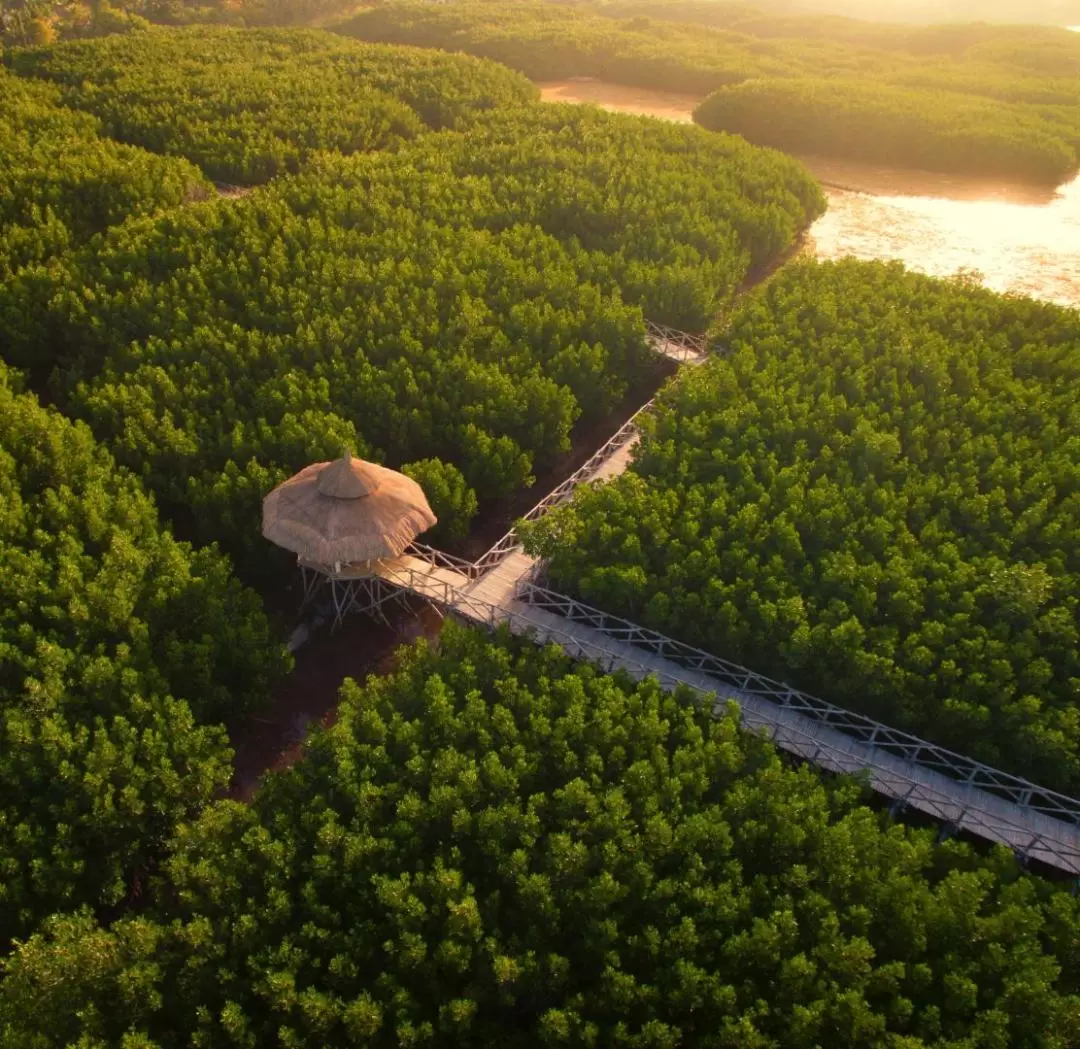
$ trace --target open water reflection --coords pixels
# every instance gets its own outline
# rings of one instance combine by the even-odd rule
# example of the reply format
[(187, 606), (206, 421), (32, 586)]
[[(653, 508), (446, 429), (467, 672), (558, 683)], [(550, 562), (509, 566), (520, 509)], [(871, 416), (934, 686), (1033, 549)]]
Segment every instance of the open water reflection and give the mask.
[[(997, 181), (875, 167), (806, 156), (803, 161), (825, 185), (830, 210), (811, 228), (807, 249), (824, 259), (851, 255), (865, 259), (899, 259), (913, 269), (941, 277), (963, 270), (979, 273), (984, 284), (997, 291), (1020, 293), (1080, 308), (1080, 176), (1055, 190)], [(544, 100), (595, 104), (607, 109), (687, 122), (697, 101), (690, 96), (632, 88), (589, 79), (573, 79), (539, 85)]]

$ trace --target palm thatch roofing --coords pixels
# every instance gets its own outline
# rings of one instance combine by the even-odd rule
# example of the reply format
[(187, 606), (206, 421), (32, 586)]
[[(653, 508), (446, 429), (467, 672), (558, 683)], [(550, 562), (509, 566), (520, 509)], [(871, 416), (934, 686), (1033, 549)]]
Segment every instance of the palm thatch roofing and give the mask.
[(326, 565), (369, 562), (400, 556), (417, 535), (438, 523), (419, 484), (396, 471), (345, 454), (341, 460), (311, 464), (270, 492), (263, 501), (262, 536), (293, 552), (305, 561)]

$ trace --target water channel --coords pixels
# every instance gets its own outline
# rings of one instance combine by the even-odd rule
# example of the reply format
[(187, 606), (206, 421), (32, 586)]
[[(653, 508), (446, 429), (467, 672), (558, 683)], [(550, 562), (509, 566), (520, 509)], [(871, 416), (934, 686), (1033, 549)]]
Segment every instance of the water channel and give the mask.
[[(807, 250), (825, 259), (851, 255), (865, 259), (899, 259), (912, 269), (945, 277), (962, 270), (978, 274), (985, 285), (997, 291), (1020, 293), (1080, 308), (1080, 175), (1056, 190), (995, 180), (885, 168), (815, 157), (800, 158), (825, 187), (830, 207), (809, 231)], [(694, 96), (624, 86), (590, 79), (572, 79), (539, 85), (544, 100), (593, 104), (611, 110), (689, 123), (697, 100)]]

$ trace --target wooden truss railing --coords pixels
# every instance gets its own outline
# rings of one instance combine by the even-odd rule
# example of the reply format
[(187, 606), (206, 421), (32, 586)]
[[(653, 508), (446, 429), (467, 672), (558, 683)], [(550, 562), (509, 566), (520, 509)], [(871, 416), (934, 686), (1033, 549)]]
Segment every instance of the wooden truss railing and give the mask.
[[(1071, 856), (1057, 865), (1080, 875), (1080, 857), (1074, 849), (998, 813), (989, 814), (929, 787), (917, 778), (919, 771), (957, 783), (959, 797), (967, 787), (1034, 815), (1080, 827), (1080, 802), (812, 696), (753, 671), (540, 586), (536, 578), (540, 564), (518, 582), (516, 608), (532, 608), (545, 615), (541, 640), (553, 640), (573, 656), (591, 660), (608, 669), (624, 669), (639, 679), (658, 671), (626, 655), (629, 648), (664, 660), (679, 671), (658, 673), (662, 685), (691, 684), (682, 676), (704, 675), (722, 687), (763, 702), (742, 712), (749, 726), (767, 729), (778, 745), (834, 772), (868, 774), (875, 789), (901, 804), (909, 804), (948, 824), (962, 824), (992, 840), (1005, 841), (1032, 855)], [(521, 547), (513, 529), (472, 563), (417, 542), (406, 551), (432, 569), (452, 572), (461, 585), (410, 569), (394, 569), (391, 582), (491, 628), (506, 623), (516, 634), (537, 630), (537, 622), (513, 608), (491, 604), (470, 594), (462, 585), (479, 579)], [(642, 407), (580, 468), (523, 516), (534, 521), (570, 498), (576, 488), (596, 475), (603, 463), (637, 438), (640, 418), (653, 409), (652, 401)], [(669, 356), (685, 351), (685, 360), (699, 360), (709, 350), (705, 339), (646, 321), (647, 336)], [(790, 712), (837, 737), (873, 748), (884, 764), (868, 766), (867, 760), (770, 715), (771, 710)], [(622, 647), (618, 660), (589, 638), (606, 638)], [(390, 591), (356, 596), (354, 608), (366, 600), (380, 606)], [(574, 632), (575, 623), (587, 628), (584, 637)], [(1012, 828), (1006, 840), (999, 831), (1005, 824)], [(1015, 843), (1031, 832), (1029, 845)], [(909, 775), (897, 767), (900, 762), (914, 771)]]
[(518, 586), (516, 599), (530, 606), (548, 611), (571, 623), (582, 623), (606, 636), (661, 657), (685, 669), (700, 672), (742, 693), (761, 697), (886, 752), (1026, 808), (1080, 827), (1080, 801), (1047, 789), (1021, 777), (1006, 773), (927, 741), (832, 704), (756, 672), (541, 586), (527, 577)]
[[(1059, 840), (1052, 832), (1034, 830), (1021, 819), (973, 804), (974, 790), (954, 795), (917, 776), (922, 767), (939, 776), (967, 768), (967, 776), (951, 776), (960, 785), (988, 792), (1015, 805), (1018, 818), (1026, 809), (1076, 825), (1079, 803), (909, 736), (907, 750), (894, 748), (903, 734), (827, 704), (746, 670), (527, 582), (522, 586), (522, 598), (533, 598), (527, 606), (545, 610), (548, 603), (560, 604), (566, 628), (538, 621), (526, 613), (479, 599), (459, 586), (407, 567), (395, 567), (383, 578), (492, 631), (504, 625), (514, 633), (557, 644), (573, 658), (589, 660), (608, 672), (624, 671), (637, 681), (652, 677), (666, 690), (682, 685), (702, 693), (701, 685), (677, 673), (658, 673), (656, 667), (608, 649), (573, 630), (572, 623), (580, 622), (610, 638), (638, 648), (628, 634), (629, 628), (648, 638), (648, 650), (678, 664), (677, 654), (718, 681), (820, 721), (824, 708), (872, 727), (866, 742), (874, 749), (890, 752), (917, 770), (911, 775), (895, 762), (886, 767), (878, 766), (810, 731), (804, 731), (781, 719), (742, 709), (742, 722), (750, 729), (765, 730), (776, 745), (832, 772), (862, 777), (870, 788), (900, 804), (916, 808), (950, 828), (959, 828), (1012, 848), (1022, 858), (1034, 858), (1074, 875), (1080, 875), (1080, 850), (1074, 841)], [(1007, 781), (1020, 790), (1014, 797)], [(597, 617), (607, 625), (596, 626)]]
[[(651, 400), (631, 416), (616, 433), (577, 470), (522, 516), (522, 520), (529, 521), (537, 520), (554, 507), (569, 500), (576, 488), (593, 476), (604, 462), (636, 438), (640, 419), (654, 407)], [(475, 561), (470, 561), (447, 554), (425, 544), (414, 542), (404, 551), (433, 566), (457, 571), (471, 579), (476, 579), (499, 564), (521, 544), (515, 529), (511, 529)]]
[[(521, 520), (530, 521), (538, 520), (556, 506), (568, 501), (578, 487), (590, 479), (606, 461), (627, 445), (633, 442), (638, 436), (638, 425), (643, 416), (653, 410), (653, 401), (649, 401), (632, 415), (615, 434), (578, 469), (526, 513)], [(474, 568), (481, 574), (499, 563), (521, 544), (515, 529), (511, 529), (474, 563)]]
[[(544, 516), (550, 509), (568, 500), (576, 488), (590, 479), (607, 460), (636, 438), (639, 423), (643, 416), (653, 410), (655, 402), (651, 399), (631, 416), (609, 440), (590, 457), (588, 461), (523, 515), (523, 520), (532, 521)], [(475, 579), (499, 564), (520, 545), (515, 529), (511, 529), (477, 559), (471, 562), (444, 553), (424, 544), (414, 543), (405, 551), (435, 566), (451, 569)], [(646, 337), (652, 345), (663, 344), (667, 356), (684, 361), (702, 360), (708, 351), (708, 339), (703, 335), (696, 335), (645, 320)]]
[(478, 578), (483, 572), (478, 566), (479, 562), (474, 562), (446, 553), (428, 545), (413, 541), (404, 552), (436, 568), (441, 568), (457, 572), (470, 579)]
[(666, 354), (676, 359), (691, 360), (705, 356), (708, 351), (708, 340), (706, 336), (689, 333), (650, 321), (645, 319), (646, 336), (652, 342), (664, 345)]

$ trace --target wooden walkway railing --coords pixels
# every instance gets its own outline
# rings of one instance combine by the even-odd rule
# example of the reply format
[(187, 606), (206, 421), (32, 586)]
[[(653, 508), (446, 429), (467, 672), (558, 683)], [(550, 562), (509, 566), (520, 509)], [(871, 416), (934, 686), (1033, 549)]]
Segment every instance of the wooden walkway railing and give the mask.
[[(415, 542), (402, 557), (382, 564), (374, 580), (368, 572), (329, 574), (339, 617), (347, 608), (378, 613), (380, 606), (408, 591), (477, 624), (493, 628), (504, 625), (515, 633), (558, 644), (573, 657), (592, 661), (609, 671), (623, 670), (637, 680), (654, 675), (665, 689), (683, 685), (717, 697), (718, 706), (735, 699), (747, 727), (766, 730), (779, 747), (830, 771), (863, 776), (871, 787), (900, 806), (911, 806), (950, 827), (964, 830), (1074, 876), (1080, 876), (1080, 802), (835, 705), (723, 659), (538, 585), (539, 563), (524, 552), (513, 529), (474, 562), (460, 558)], [(568, 499), (579, 485), (620, 471), (626, 464), (642, 415), (652, 410), (652, 401), (642, 407), (578, 470), (531, 509), (524, 518), (533, 521)], [(647, 323), (650, 342), (659, 352), (694, 364), (706, 359), (705, 339)]]
[(969, 785), (1022, 807), (1080, 827), (1080, 801), (1028, 781), (833, 704), (741, 666), (538, 585), (525, 576), (517, 589), (516, 598), (531, 607), (548, 610), (569, 623), (582, 623), (618, 641), (659, 656), (684, 669), (703, 673), (742, 694), (761, 697), (870, 745), (882, 753), (893, 754), (923, 768), (932, 769), (961, 784)]
[(706, 335), (689, 333), (650, 321), (645, 319), (646, 337), (654, 349), (676, 360), (688, 362), (705, 357), (708, 352), (708, 341)]
[[(579, 486), (602, 475), (604, 467), (619, 453), (637, 441), (641, 419), (655, 409), (655, 399), (651, 399), (640, 408), (577, 470), (523, 515), (522, 520), (529, 521), (537, 520), (554, 507), (568, 500)], [(452, 568), (474, 579), (495, 567), (521, 545), (513, 527), (473, 562), (453, 557), (424, 544), (414, 543), (408, 549), (409, 553), (438, 567)], [(646, 339), (655, 351), (684, 364), (697, 365), (708, 359), (708, 343), (705, 336), (691, 334), (646, 320)]]
[(437, 604), (472, 623), (492, 629), (502, 626), (542, 643), (556, 643), (573, 658), (589, 660), (609, 672), (624, 671), (637, 681), (653, 676), (665, 690), (683, 685), (701, 694), (715, 696), (718, 711), (734, 699), (746, 728), (766, 731), (777, 746), (826, 770), (863, 777), (869, 787), (897, 804), (919, 810), (945, 825), (1009, 847), (1024, 860), (1035, 860), (1069, 875), (1080, 877), (1080, 803), (809, 696), (750, 671), (537, 586), (528, 580), (534, 561), (517, 551), (522, 567), (518, 596), (507, 600), (505, 585), (494, 588), (499, 601), (489, 600), (490, 586), (407, 556), (385, 564), (381, 579)]
[[(580, 485), (594, 479), (604, 465), (623, 449), (634, 443), (638, 437), (638, 425), (642, 417), (653, 410), (653, 400), (635, 412), (612, 437), (577, 470), (523, 515), (522, 520), (533, 521), (542, 517), (552, 508), (569, 500)], [(520, 545), (515, 529), (511, 529), (474, 563), (474, 569), (479, 575), (500, 563), (506, 556)]]

